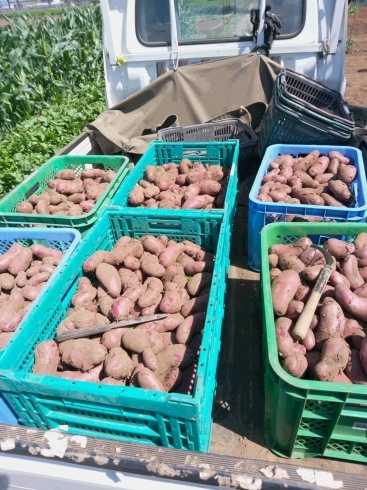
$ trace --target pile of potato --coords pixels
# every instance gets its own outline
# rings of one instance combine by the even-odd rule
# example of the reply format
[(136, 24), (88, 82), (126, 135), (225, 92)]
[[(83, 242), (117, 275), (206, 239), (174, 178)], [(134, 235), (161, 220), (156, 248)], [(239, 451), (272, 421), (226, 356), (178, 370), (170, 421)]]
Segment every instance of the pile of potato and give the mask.
[(145, 172), (145, 180), (140, 180), (128, 197), (130, 205), (149, 208), (186, 209), (204, 209), (223, 208), (228, 184), (228, 176), (230, 169), (217, 165), (204, 165), (199, 162), (194, 162), (184, 157), (179, 164), (169, 163), (158, 166), (147, 166)]
[(351, 207), (354, 203), (354, 197), (350, 187), (357, 174), (357, 169), (349, 159), (337, 151), (332, 151), (326, 156), (320, 156), (320, 151), (316, 150), (304, 157), (294, 158), (289, 154), (281, 155), (269, 164), (269, 171), (263, 178), (263, 184), (259, 191), (257, 199), (263, 202), (278, 202), (292, 204), (298, 204), (339, 207)]
[(367, 384), (367, 339), (366, 334), (367, 310), (367, 233), (359, 233), (353, 243), (331, 238), (325, 241), (324, 247), (334, 258), (333, 270), (325, 288), (305, 339), (299, 343), (292, 338), (292, 328), (305, 306), (319, 274), (325, 264), (325, 260), (320, 251), (310, 246), (312, 242), (309, 238), (304, 237), (289, 245), (275, 245), (269, 248), (270, 273), (272, 284), (272, 296), (274, 313), (277, 318), (275, 324), (278, 353), (283, 360), (283, 368), (290, 374), (299, 378), (308, 375), (311, 379), (332, 382)]
[(49, 189), (39, 195), (34, 194), (29, 197), (27, 201), (20, 202), (16, 207), (16, 213), (51, 215), (79, 216), (90, 212), (96, 203), (103, 195), (117, 173), (111, 170), (105, 171), (101, 169), (88, 169), (81, 172), (78, 179), (74, 170), (63, 170), (58, 172), (55, 179), (51, 179), (47, 182)]
[(37, 297), (64, 255), (60, 251), (36, 244), (34, 244), (30, 247), (24, 247), (21, 241), (13, 244), (7, 252), (0, 256), (0, 350), (4, 348), (26, 314), (32, 303)]
[(124, 327), (113, 329), (99, 336), (65, 341), (58, 345), (51, 339), (37, 345), (33, 373), (52, 375), (72, 379), (116, 385), (127, 385), (168, 392), (192, 393), (196, 369), (196, 362), (201, 343), (214, 265), (214, 255), (205, 251), (199, 246), (187, 240), (177, 243), (164, 236), (145, 235), (140, 240), (122, 237), (110, 252), (98, 251), (82, 264), (86, 275), (79, 280), (77, 290), (72, 299), (72, 306), (67, 316), (57, 328), (57, 334), (72, 330), (107, 324), (121, 320), (160, 313), (168, 313), (166, 319), (138, 325), (134, 328)]

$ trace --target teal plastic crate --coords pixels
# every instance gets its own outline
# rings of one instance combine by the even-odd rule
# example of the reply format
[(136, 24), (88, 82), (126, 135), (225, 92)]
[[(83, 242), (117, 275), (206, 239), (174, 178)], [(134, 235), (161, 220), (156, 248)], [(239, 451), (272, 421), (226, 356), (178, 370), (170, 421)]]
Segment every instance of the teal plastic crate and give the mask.
[[(134, 188), (138, 181), (144, 178), (145, 170), (148, 165), (157, 166), (172, 162), (178, 163), (185, 158), (205, 164), (216, 164), (231, 169), (227, 193), (225, 199), (224, 209), (217, 209), (214, 211), (226, 211), (232, 216), (234, 213), (237, 191), (238, 177), (238, 162), (240, 150), (239, 140), (229, 140), (225, 142), (212, 142), (208, 143), (190, 142), (170, 143), (154, 140), (150, 144), (147, 150), (136, 165), (134, 169), (115, 195), (111, 202), (112, 206), (137, 208), (130, 205), (128, 201), (128, 195)], [(165, 209), (155, 209), (156, 213), (165, 212)], [(204, 212), (201, 210), (193, 210), (197, 213)]]
[[(31, 337), (33, 332), (32, 323), (32, 317), (37, 311), (43, 295), (50, 289), (53, 283), (57, 282), (61, 272), (76, 249), (80, 242), (81, 237), (78, 231), (70, 229), (56, 229), (58, 230), (42, 229), (0, 228), (0, 254), (6, 253), (14, 243), (20, 242), (25, 246), (29, 247), (34, 244), (40, 244), (60, 251), (65, 255), (45, 286), (41, 294), (32, 304), (26, 315), (17, 328), (5, 348), (0, 350), (0, 366), (6, 367), (6, 363), (2, 363), (1, 358), (8, 348), (14, 343), (18, 345), (17, 337), (24, 327), (25, 333), (24, 338)], [(0, 423), (15, 423), (16, 417), (3, 399), (0, 392)]]
[[(98, 221), (92, 234), (84, 241), (63, 272), (58, 282), (42, 299), (38, 315), (32, 318), (33, 337), (28, 340), (25, 335), (20, 335), (16, 343), (6, 352), (4, 361), (10, 368), (0, 371), (0, 390), (23, 424), (47, 430), (66, 424), (70, 433), (94, 437), (103, 437), (128, 442), (138, 442), (153, 445), (199, 451), (208, 451), (212, 424), (212, 407), (216, 383), (216, 373), (224, 308), (224, 300), (229, 260), (229, 237), (231, 226), (225, 214), (216, 211), (198, 214), (188, 210), (178, 215), (169, 211), (157, 216), (152, 210), (150, 214), (134, 209), (119, 211), (108, 209)], [(213, 278), (193, 396), (173, 393), (164, 393), (130, 387), (122, 387), (76, 381), (32, 374), (35, 347), (40, 342), (54, 337), (57, 326), (66, 316), (79, 279), (82, 275), (82, 262), (98, 249), (110, 250), (121, 236), (141, 237), (146, 234), (159, 235), (164, 234), (177, 241), (188, 239), (216, 254)]]
[[(73, 228), (78, 230), (84, 237), (94, 224), (104, 208), (108, 204), (127, 176), (130, 172), (128, 157), (116, 156), (74, 155), (56, 156), (46, 162), (3, 198), (0, 202), (0, 227), (30, 227), (39, 226), (57, 228)], [(117, 173), (109, 186), (90, 212), (79, 216), (44, 215), (17, 213), (15, 208), (19, 202), (27, 200), (33, 194), (39, 195), (48, 189), (47, 181), (54, 178), (58, 171), (71, 168), (78, 175), (87, 168), (101, 168), (105, 170), (113, 170)]]

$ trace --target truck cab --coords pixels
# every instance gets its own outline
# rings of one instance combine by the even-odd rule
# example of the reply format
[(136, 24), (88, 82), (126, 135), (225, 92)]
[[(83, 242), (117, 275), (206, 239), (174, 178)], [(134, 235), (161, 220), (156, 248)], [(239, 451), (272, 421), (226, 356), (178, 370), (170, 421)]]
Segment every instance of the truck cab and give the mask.
[[(106, 87), (106, 103), (109, 108), (141, 89), (163, 73), (179, 66), (207, 61), (219, 58), (254, 52), (264, 53), (264, 16), (266, 4), (270, 4), (272, 13), (278, 16), (282, 25), (281, 32), (272, 45), (269, 56), (282, 65), (311, 77), (342, 93), (345, 91), (345, 79), (343, 71), (346, 42), (347, 4), (345, 0), (195, 0), (101, 0), (103, 19), (104, 66)], [(255, 11), (258, 17), (258, 25), (254, 27), (252, 15)]]

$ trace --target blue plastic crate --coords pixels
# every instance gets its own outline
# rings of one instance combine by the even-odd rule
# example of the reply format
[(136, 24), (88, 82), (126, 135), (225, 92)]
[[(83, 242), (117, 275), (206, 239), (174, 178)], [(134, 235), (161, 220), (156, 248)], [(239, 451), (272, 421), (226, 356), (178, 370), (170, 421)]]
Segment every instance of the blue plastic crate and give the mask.
[[(148, 165), (157, 166), (172, 162), (178, 163), (185, 158), (205, 164), (214, 164), (223, 166), (231, 169), (227, 193), (225, 199), (224, 210), (233, 215), (237, 193), (238, 175), (239, 140), (229, 140), (225, 142), (213, 142), (207, 143), (191, 142), (169, 143), (154, 140), (150, 144), (147, 150), (141, 158), (132, 172), (129, 176), (123, 183), (111, 201), (110, 205), (122, 207), (131, 207), (128, 201), (128, 196), (140, 179), (144, 179), (145, 170)], [(155, 209), (156, 213), (165, 212), (165, 209)], [(198, 214), (203, 210), (193, 210)], [(216, 209), (215, 211), (223, 211), (223, 209)]]
[[(260, 234), (263, 227), (271, 222), (286, 221), (287, 216), (294, 215), (304, 217), (318, 217), (325, 221), (340, 221), (365, 222), (367, 217), (367, 184), (362, 155), (361, 151), (352, 147), (347, 147), (304, 145), (272, 145), (267, 149), (252, 187), (249, 196), (248, 227), (248, 264), (254, 271), (259, 271), (261, 262), (260, 255)], [(351, 159), (358, 171), (356, 179), (352, 184), (352, 188), (355, 198), (355, 206), (350, 208), (344, 208), (328, 206), (261, 202), (256, 199), (262, 184), (263, 177), (269, 170), (269, 164), (280, 155), (289, 153), (295, 156), (307, 154), (316, 149), (322, 154), (327, 154), (333, 150), (337, 150), (343, 155)]]
[[(2, 356), (13, 343), (19, 345), (16, 339), (21, 331), (25, 330), (25, 339), (33, 334), (32, 319), (38, 308), (43, 295), (52, 287), (53, 283), (57, 282), (58, 278), (80, 241), (80, 232), (70, 229), (59, 229), (55, 230), (49, 229), (6, 228), (0, 228), (0, 254), (7, 252), (14, 243), (21, 242), (25, 246), (30, 246), (36, 243), (56, 249), (64, 253), (64, 257), (45, 286), (40, 296), (35, 300), (22, 321), (14, 333), (6, 347), (0, 351), (0, 366), (6, 367), (6, 363), (2, 363)], [(4, 402), (0, 393), (0, 423), (12, 423), (8, 420), (14, 420), (14, 414)]]
[[(0, 371), (0, 389), (19, 418), (25, 425), (46, 430), (62, 425), (67, 425), (71, 433), (131, 442), (200, 451), (208, 451), (212, 424), (212, 406), (216, 383), (216, 373), (224, 308), (224, 299), (229, 261), (229, 236), (231, 224), (222, 212), (204, 212), (200, 214), (187, 210), (180, 215), (167, 211), (159, 216), (136, 209), (124, 209), (123, 211), (107, 210), (95, 226), (94, 233), (86, 238), (63, 272), (58, 282), (43, 296), (37, 317), (33, 314), (32, 321), (33, 337), (29, 340), (23, 330), (4, 356), (9, 369)], [(82, 262), (98, 249), (110, 250), (121, 236), (139, 237), (146, 234), (159, 235), (164, 234), (177, 241), (188, 239), (215, 253), (216, 257), (211, 290), (193, 396), (173, 393), (164, 393), (130, 387), (122, 387), (76, 381), (32, 374), (35, 347), (40, 342), (54, 337), (56, 329), (69, 310), (79, 279), (82, 275)]]

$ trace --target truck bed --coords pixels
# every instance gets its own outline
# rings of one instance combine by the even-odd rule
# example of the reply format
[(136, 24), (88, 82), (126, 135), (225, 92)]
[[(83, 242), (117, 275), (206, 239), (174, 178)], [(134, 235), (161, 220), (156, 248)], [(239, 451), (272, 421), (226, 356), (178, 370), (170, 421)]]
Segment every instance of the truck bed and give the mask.
[[(248, 194), (255, 176), (246, 179), (239, 184), (238, 206), (234, 224), (231, 248), (231, 266), (227, 289), (225, 318), (222, 330), (222, 342), (217, 377), (218, 383), (214, 411), (214, 424), (210, 451), (214, 453), (244, 458), (260, 459), (271, 462), (286, 462), (283, 458), (278, 457), (267, 448), (263, 436), (264, 396), (262, 342), (262, 323), (260, 301), (260, 274), (253, 271), (247, 266), (247, 208)], [(305, 466), (310, 466), (325, 470), (335, 470), (367, 476), (367, 467), (362, 464), (355, 464), (323, 458), (310, 458), (301, 460), (297, 459), (286, 461)]]

